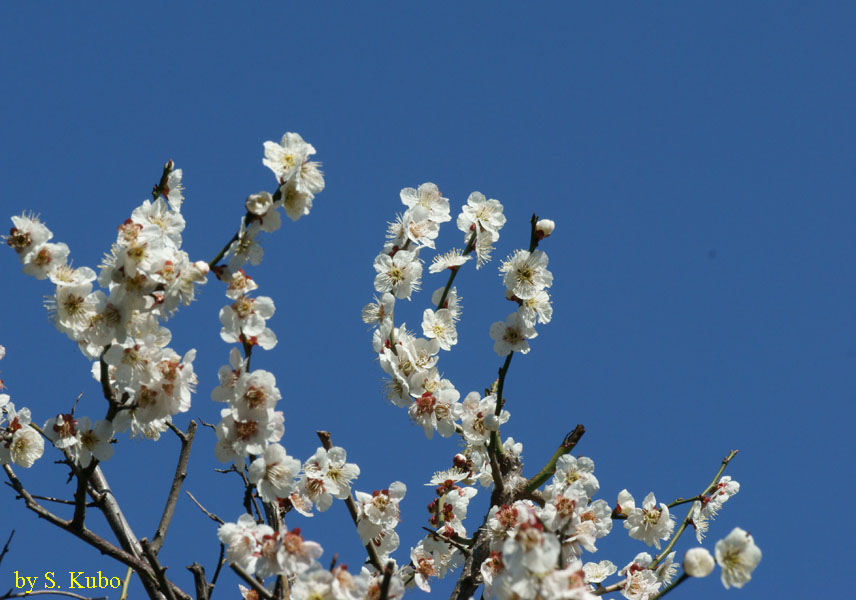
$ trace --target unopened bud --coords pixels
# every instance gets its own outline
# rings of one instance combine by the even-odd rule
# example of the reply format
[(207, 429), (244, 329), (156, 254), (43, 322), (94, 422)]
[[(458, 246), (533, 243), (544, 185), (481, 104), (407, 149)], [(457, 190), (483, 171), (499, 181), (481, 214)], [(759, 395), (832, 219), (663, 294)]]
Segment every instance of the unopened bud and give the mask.
[(271, 196), (268, 192), (264, 191), (258, 194), (250, 195), (246, 200), (245, 204), (247, 211), (255, 215), (260, 216), (266, 215), (273, 205), (273, 201)]
[(545, 238), (551, 235), (551, 234), (555, 228), (555, 222), (549, 219), (542, 219), (536, 222), (536, 234), (539, 239)]
[(683, 566), (684, 570), (689, 576), (696, 577), (705, 577), (713, 571), (715, 564), (714, 559), (707, 549), (700, 547), (696, 547), (688, 550), (685, 554), (683, 561)]

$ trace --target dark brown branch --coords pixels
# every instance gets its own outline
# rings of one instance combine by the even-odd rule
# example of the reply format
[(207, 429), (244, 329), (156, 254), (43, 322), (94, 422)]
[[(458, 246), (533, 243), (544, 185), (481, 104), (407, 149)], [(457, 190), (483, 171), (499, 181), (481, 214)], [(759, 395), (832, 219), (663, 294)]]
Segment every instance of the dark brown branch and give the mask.
[(272, 594), (258, 581), (247, 573), (244, 569), (239, 566), (234, 564), (230, 564), (230, 568), (256, 591), (260, 597), (266, 600), (273, 600)]
[(147, 538), (142, 538), (140, 541), (144, 554), (151, 566), (158, 581), (160, 589), (169, 600), (178, 600), (172, 586), (165, 576), (166, 568), (162, 567)]
[[(498, 494), (504, 494), (504, 481), (502, 476), (498, 458), (495, 449), (495, 447), (489, 446), (488, 451), (489, 461), (494, 487)], [(498, 436), (497, 432), (492, 432), (495, 434)]]
[(198, 563), (195, 562), (186, 568), (193, 574), (194, 579), (196, 596), (196, 600), (209, 600), (210, 593), (214, 586), (206, 580), (204, 567)]
[(383, 577), (379, 592), (379, 600), (388, 600), (389, 590), (391, 580), (394, 570), (394, 563), (390, 560), (385, 566), (383, 573)]
[(2, 564), (3, 559), (7, 553), (12, 539), (16, 531), (13, 529), (10, 534), (0, 554), (0, 564)]
[(430, 533), (436, 539), (438, 539), (455, 547), (465, 555), (469, 553), (469, 548), (473, 543), (472, 539), (462, 537), (456, 534), (454, 534), (450, 537), (436, 530), (423, 526), (422, 529)]
[(196, 422), (191, 419), (186, 433), (182, 433), (177, 427), (169, 423), (170, 428), (174, 431), (181, 441), (181, 448), (175, 474), (169, 492), (165, 507), (151, 544), (152, 551), (157, 554), (162, 546), (173, 516), (179, 495), (181, 487), (187, 475), (187, 465), (191, 448), (197, 427)]
[[(383, 571), (383, 566), (374, 544), (370, 541), (365, 547), (369, 557), (369, 561), (379, 572)], [(359, 520), (357, 506), (351, 494), (346, 497), (345, 502), (353, 522), (357, 526)], [(320, 440), (325, 450), (330, 450), (333, 446), (331, 440), (331, 434), (326, 431), (315, 431)]]
[[(76, 503), (72, 500), (69, 500), (46, 496), (39, 495), (35, 494), (31, 494), (31, 497), (37, 500), (47, 501), (60, 504), (73, 505)], [(95, 502), (88, 502), (85, 507), (89, 508), (97, 506)], [(2, 483), (10, 487), (13, 486), (7, 481)], [(18, 496), (16, 499), (20, 499), (22, 497)]]
[[(466, 600), (473, 597), (481, 583), (480, 567), (490, 554), (490, 538), (485, 534), (489, 511), (484, 516), (482, 525), (475, 531), (459, 578), (454, 591), (450, 597), (453, 600)], [(514, 457), (510, 452), (502, 456), (497, 456), (501, 476), (503, 483), (501, 490), (495, 486), (491, 494), (490, 506), (510, 505), (522, 496), (522, 488), (510, 485), (510, 483), (520, 480), (520, 473), (522, 466), (518, 458)]]
[(224, 555), (225, 557), (225, 545), (221, 543), (220, 546), (220, 550), (216, 569), (213, 578), (212, 576), (211, 587), (215, 586), (223, 565), (225, 564)]
[(84, 527), (77, 529), (72, 527), (71, 521), (63, 519), (43, 507), (30, 495), (9, 465), (7, 463), (3, 468), (13, 487), (24, 500), (26, 507), (39, 517), (72, 534), (95, 548), (102, 553), (132, 568), (141, 575), (141, 579), (145, 585), (147, 577), (153, 582), (154, 575), (146, 563), (130, 553), (118, 548), (106, 540)]
[(540, 240), (537, 233), (537, 227), (538, 217), (534, 212), (530, 220), (531, 226), (531, 230), (529, 252), (532, 253), (537, 247)]
[(77, 485), (74, 497), (74, 503), (75, 507), (72, 522), (72, 526), (77, 527), (82, 527), (85, 519), (85, 510), (88, 505), (86, 501), (87, 487), (92, 473), (97, 466), (98, 462), (93, 456), (90, 465), (83, 469), (78, 469), (75, 465), (73, 461), (69, 462), (77, 477)]

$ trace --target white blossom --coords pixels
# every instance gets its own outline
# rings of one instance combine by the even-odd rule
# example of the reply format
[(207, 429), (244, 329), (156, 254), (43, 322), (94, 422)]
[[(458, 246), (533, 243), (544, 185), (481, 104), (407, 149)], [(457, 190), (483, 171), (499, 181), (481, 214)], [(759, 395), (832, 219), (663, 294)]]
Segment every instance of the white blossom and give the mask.
[(726, 588), (734, 587), (740, 588), (751, 579), (751, 574), (759, 563), (762, 557), (761, 551), (755, 544), (752, 536), (741, 528), (735, 527), (727, 537), (717, 542), (715, 549), (716, 562), (722, 567), (721, 581)]

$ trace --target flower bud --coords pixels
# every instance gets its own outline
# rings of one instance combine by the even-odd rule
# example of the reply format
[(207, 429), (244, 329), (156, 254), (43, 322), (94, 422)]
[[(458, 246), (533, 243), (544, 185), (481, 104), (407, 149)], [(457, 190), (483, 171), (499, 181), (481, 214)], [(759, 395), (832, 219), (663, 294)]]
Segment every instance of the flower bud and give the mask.
[(551, 234), (555, 228), (555, 222), (549, 219), (542, 219), (536, 222), (536, 234), (539, 239), (545, 238), (551, 235)]
[(262, 191), (258, 194), (250, 195), (247, 199), (245, 205), (248, 212), (258, 216), (263, 216), (272, 208), (273, 202), (271, 195), (267, 192)]
[(705, 577), (713, 571), (715, 564), (713, 557), (707, 549), (700, 547), (696, 547), (688, 550), (685, 554), (683, 561), (683, 566), (684, 570), (689, 576), (696, 577)]

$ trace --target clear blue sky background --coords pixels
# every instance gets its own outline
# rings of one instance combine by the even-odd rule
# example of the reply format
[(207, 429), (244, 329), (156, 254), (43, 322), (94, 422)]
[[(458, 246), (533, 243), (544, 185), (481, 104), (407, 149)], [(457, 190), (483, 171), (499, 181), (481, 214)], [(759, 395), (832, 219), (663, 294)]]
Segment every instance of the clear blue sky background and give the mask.
[[(683, 585), (685, 598), (839, 596), (853, 532), (847, 512), (854, 491), (852, 430), (856, 357), (853, 110), (856, 9), (848, 2), (811, 3), (772, 1), (713, 5), (707, 2), (538, 5), (434, 2), (422, 9), (386, 4), (254, 3), (236, 10), (223, 4), (148, 3), (143, 7), (46, 3), (0, 7), (0, 206), (7, 215), (34, 209), (71, 248), (75, 265), (97, 265), (123, 219), (145, 198), (169, 157), (186, 172), (185, 248), (194, 259), (209, 260), (234, 232), (247, 194), (275, 187), (272, 175), (261, 163), (263, 142), (296, 130), (317, 147), (328, 181), (310, 216), (264, 239), (266, 261), (251, 273), (277, 304), (275, 352), (259, 353), (253, 365), (275, 372), (284, 397), (287, 451), (303, 460), (319, 445), (313, 431), (327, 428), (363, 470), (356, 489), (370, 491), (400, 479), (406, 483), (399, 562), (420, 537), (432, 491), (422, 485), (434, 470), (447, 466), (457, 448), (453, 440), (426, 440), (404, 413), (381, 400), (380, 377), (359, 312), (373, 294), (373, 263), (402, 188), (433, 180), (452, 201), (454, 214), (474, 189), (503, 201), (508, 219), (496, 256), (527, 245), (531, 212), (556, 220), (556, 234), (544, 245), (554, 276), (554, 322), (542, 327), (529, 355), (514, 357), (506, 387), (512, 419), (504, 431), (524, 443), (526, 471), (533, 474), (577, 422), (588, 428), (577, 452), (594, 457), (603, 497), (611, 503), (624, 486), (640, 499), (652, 489), (662, 501), (699, 493), (730, 448), (741, 450), (728, 471), (743, 487), (711, 527), (708, 548), (737, 525), (751, 531), (765, 556), (746, 590), (725, 592), (716, 576)], [(16, 255), (0, 251), (3, 287), (0, 341), (8, 350), (0, 367), (15, 404), (29, 406), (40, 424), (85, 393), (79, 411), (96, 416), (105, 410), (87, 362), (48, 322), (40, 302), (51, 286), (20, 274)], [(16, 529), (12, 550), (0, 567), (0, 593), (14, 584), (12, 573), (87, 571), (122, 576), (125, 570), (33, 517), (9, 489), (0, 490), (1, 537)], [(458, 348), (441, 358), (441, 368), (463, 393), (488, 386), (501, 363), (491, 347), (487, 328), (509, 312), (494, 262), (483, 271), (465, 270), (456, 281), (465, 306)], [(175, 464), (177, 441), (170, 435), (157, 444), (120, 439), (115, 458), (103, 467), (138, 534), (152, 536)], [(210, 280), (198, 302), (171, 322), (174, 349), (198, 348), (199, 392), (189, 414), (175, 419), (183, 427), (191, 416), (216, 422), (219, 408), (208, 397), (230, 348), (219, 339), (218, 311), (226, 302), (222, 284)], [(191, 590), (186, 565), (199, 560), (211, 574), (217, 553), (215, 526), (184, 498), (161, 556), (174, 580)], [(186, 488), (227, 521), (242, 514), (238, 477), (213, 473), (213, 432), (198, 433)], [(311, 520), (289, 516), (289, 523), (356, 570), (364, 555), (344, 506)], [(21, 478), (38, 493), (71, 497), (50, 452)], [(598, 555), (622, 566), (643, 548), (618, 524)], [(430, 299), (417, 295), (405, 320), (415, 327)], [(227, 572), (214, 598), (235, 598), (235, 579)], [(439, 243), (461, 247), (461, 234), (447, 224)], [(471, 510), (470, 532), (481, 520), (485, 493)], [(445, 281), (425, 273), (428, 293)]]

